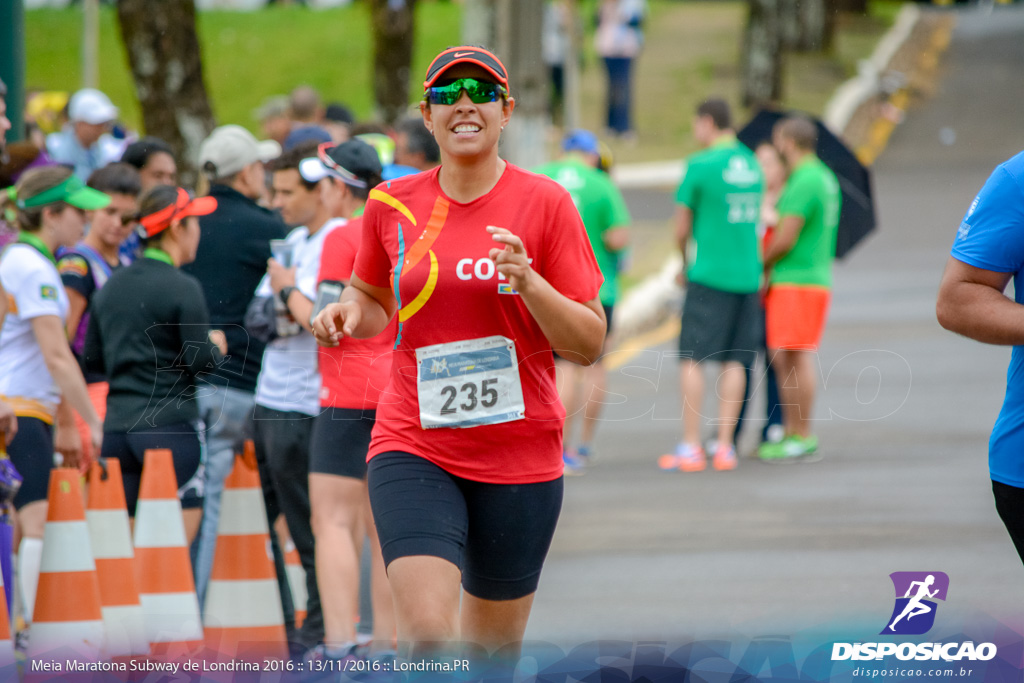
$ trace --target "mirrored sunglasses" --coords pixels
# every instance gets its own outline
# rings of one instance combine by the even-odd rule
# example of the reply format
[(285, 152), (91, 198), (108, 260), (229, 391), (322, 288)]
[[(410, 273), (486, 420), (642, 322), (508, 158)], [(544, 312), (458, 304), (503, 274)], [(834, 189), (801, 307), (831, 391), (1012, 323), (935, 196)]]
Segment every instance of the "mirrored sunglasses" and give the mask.
[(506, 89), (497, 83), (482, 81), (472, 78), (462, 78), (445, 85), (431, 87), (426, 89), (425, 98), (430, 104), (447, 105), (453, 105), (459, 98), (464, 89), (471, 101), (476, 104), (494, 102), (507, 95)]
[(330, 141), (319, 144), (317, 155), (322, 164), (339, 175), (343, 182), (359, 188), (367, 188), (367, 183), (339, 164), (330, 156), (329, 152), (338, 144)]

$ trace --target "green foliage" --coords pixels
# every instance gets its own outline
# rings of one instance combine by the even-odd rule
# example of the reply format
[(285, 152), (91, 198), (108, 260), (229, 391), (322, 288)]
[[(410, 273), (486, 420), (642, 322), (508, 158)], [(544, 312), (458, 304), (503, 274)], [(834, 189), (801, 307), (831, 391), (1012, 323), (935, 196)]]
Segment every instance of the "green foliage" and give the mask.
[[(288, 93), (294, 86), (305, 83), (318, 88), (326, 100), (344, 102), (363, 120), (372, 115), (372, 38), (368, 3), (356, 3), (342, 8), (314, 12), (298, 5), (269, 7), (258, 12), (201, 12), (198, 22), (206, 82), (215, 116), (219, 123), (237, 123), (255, 130), (258, 126), (252, 113), (267, 96)], [(26, 12), (27, 88), (74, 91), (80, 84), (81, 9), (63, 10), (39, 10)], [(100, 87), (122, 108), (123, 118), (130, 126), (139, 127), (141, 118), (114, 9), (104, 6), (101, 23)], [(452, 3), (419, 3), (417, 40), (410, 87), (410, 102), (416, 102), (422, 89), (421, 77), (435, 53), (459, 41), (461, 8)]]
[[(256, 130), (253, 111), (269, 95), (288, 93), (293, 86), (306, 82), (318, 88), (326, 99), (345, 102), (362, 120), (372, 115), (372, 49), (368, 2), (357, 2), (345, 8), (313, 12), (299, 5), (273, 5), (256, 13), (202, 12), (198, 18), (207, 85), (215, 115), (219, 123), (237, 123)], [(683, 156), (694, 148), (689, 128), (696, 105), (709, 95), (723, 96), (732, 103), (741, 122), (749, 114), (738, 106), (740, 49), (747, 8), (744, 0), (650, 0), (650, 14), (645, 26), (646, 46), (635, 67), (635, 116), (640, 136), (636, 143), (611, 142), (617, 161), (624, 162)], [(868, 17), (841, 16), (835, 50), (831, 55), (793, 55), (788, 61), (784, 85), (786, 106), (819, 113), (836, 87), (855, 72), (857, 61), (868, 56), (903, 4), (897, 0), (872, 0)], [(81, 10), (75, 7), (65, 10), (37, 10), (26, 13), (27, 87), (71, 91), (80, 83)], [(460, 41), (462, 7), (458, 3), (421, 1), (417, 5), (418, 34), (410, 88), (410, 104), (419, 100), (422, 74), (435, 53)], [(99, 84), (122, 109), (125, 122), (137, 128), (141, 120), (113, 8), (103, 7)], [(579, 2), (584, 23), (581, 124), (601, 133), (604, 125), (605, 72), (592, 47), (594, 1)]]

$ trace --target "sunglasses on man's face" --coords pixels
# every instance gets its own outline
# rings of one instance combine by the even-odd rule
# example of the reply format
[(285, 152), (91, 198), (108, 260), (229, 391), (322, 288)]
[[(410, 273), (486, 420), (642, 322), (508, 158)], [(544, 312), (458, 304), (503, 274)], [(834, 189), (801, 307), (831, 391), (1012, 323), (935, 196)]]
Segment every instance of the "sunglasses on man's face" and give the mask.
[(467, 93), (471, 101), (476, 104), (495, 102), (506, 95), (507, 91), (501, 85), (491, 82), (482, 81), (472, 78), (460, 78), (448, 84), (427, 88), (425, 95), (426, 100), (431, 104), (446, 105), (454, 105), (460, 97), (463, 90)]

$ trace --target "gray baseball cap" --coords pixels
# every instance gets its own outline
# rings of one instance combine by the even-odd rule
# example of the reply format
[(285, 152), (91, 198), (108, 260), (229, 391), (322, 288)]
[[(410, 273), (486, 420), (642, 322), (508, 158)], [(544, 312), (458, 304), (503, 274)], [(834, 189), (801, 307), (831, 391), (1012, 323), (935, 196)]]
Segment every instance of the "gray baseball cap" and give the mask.
[(248, 165), (257, 161), (267, 162), (281, 155), (281, 147), (275, 140), (259, 141), (246, 129), (237, 125), (231, 124), (217, 127), (201, 145), (199, 157), (200, 168), (214, 179), (231, 175), (240, 171)]

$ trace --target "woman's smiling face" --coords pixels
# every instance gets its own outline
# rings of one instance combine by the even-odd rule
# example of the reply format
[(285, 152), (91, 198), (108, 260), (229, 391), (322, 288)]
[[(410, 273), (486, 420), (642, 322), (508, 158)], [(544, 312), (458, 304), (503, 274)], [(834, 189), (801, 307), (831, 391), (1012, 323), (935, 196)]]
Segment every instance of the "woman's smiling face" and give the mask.
[[(451, 158), (477, 157), (492, 153), (496, 155), (501, 131), (508, 122), (515, 104), (511, 98), (478, 104), (473, 102), (464, 90), (454, 104), (448, 105), (421, 103), (421, 109), (426, 127), (433, 133), (443, 156)], [(459, 63), (446, 70), (437, 83), (446, 84), (460, 78), (472, 78), (493, 83), (495, 79), (482, 67), (467, 63)]]

